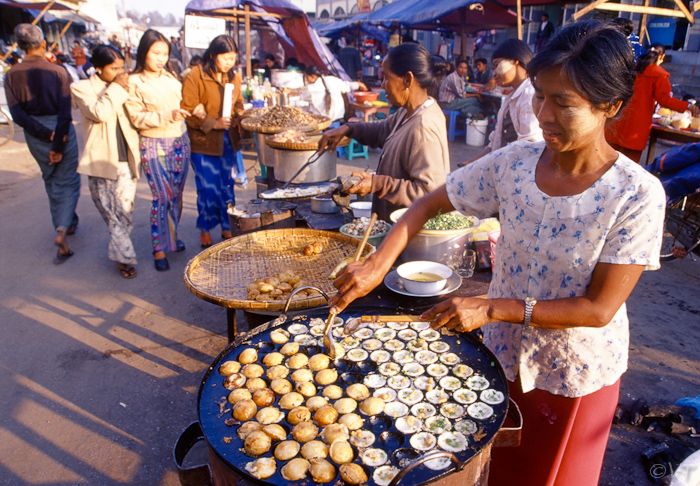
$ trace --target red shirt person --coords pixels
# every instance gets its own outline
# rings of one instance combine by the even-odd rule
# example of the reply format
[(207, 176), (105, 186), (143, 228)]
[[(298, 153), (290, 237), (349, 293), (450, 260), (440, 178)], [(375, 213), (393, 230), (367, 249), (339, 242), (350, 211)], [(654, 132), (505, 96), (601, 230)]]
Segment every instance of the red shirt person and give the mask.
[(80, 44), (79, 40), (75, 40), (73, 48), (71, 50), (71, 56), (74, 59), (76, 67), (83, 66), (86, 62), (86, 54), (84, 48)]
[(669, 77), (669, 73), (660, 67), (665, 55), (663, 46), (655, 45), (638, 58), (635, 68), (637, 72), (634, 88), (634, 94), (629, 103), (619, 118), (609, 124), (606, 130), (606, 140), (617, 150), (638, 163), (650, 137), (652, 118), (656, 103), (666, 108), (679, 112), (690, 110), (694, 116), (698, 116), (698, 108), (687, 102), (673, 97)]

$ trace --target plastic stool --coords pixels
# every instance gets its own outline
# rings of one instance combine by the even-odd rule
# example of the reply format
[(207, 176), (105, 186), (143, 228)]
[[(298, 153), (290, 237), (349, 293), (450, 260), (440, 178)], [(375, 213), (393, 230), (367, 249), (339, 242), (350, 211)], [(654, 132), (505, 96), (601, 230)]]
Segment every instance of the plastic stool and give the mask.
[[(337, 147), (336, 150), (336, 156), (339, 158), (344, 158), (345, 156), (345, 151), (344, 147)], [(334, 121), (329, 125), (329, 129), (339, 128), (341, 125), (340, 121)]]
[(367, 146), (360, 144), (353, 139), (351, 139), (346, 151), (347, 155), (347, 159), (350, 161), (357, 157), (363, 157), (368, 160), (368, 150)]
[(457, 129), (457, 118), (460, 114), (460, 111), (454, 110), (443, 110), (443, 112), (448, 119), (448, 141), (453, 142), (456, 136), (462, 135), (466, 135), (466, 120), (465, 123), (465, 129)]

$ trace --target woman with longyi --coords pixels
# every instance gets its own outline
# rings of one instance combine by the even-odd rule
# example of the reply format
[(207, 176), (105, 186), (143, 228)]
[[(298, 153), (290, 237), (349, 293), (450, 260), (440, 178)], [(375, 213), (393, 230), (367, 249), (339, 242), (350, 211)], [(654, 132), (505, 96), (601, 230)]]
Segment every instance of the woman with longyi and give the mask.
[(364, 262), (351, 263), (334, 283), (340, 292), (330, 301), (334, 313), (379, 285), (410, 238), (434, 215), (457, 210), (466, 215), (500, 214), (502, 233), (497, 245), (494, 271), (487, 299), (451, 298), (433, 307), (422, 316), (436, 328), (444, 327), (466, 333), (481, 327), (485, 344), (496, 354), (510, 382), (509, 391), (524, 415), (521, 447), (493, 450), (489, 486), (596, 486), (618, 397), (621, 376), (627, 368), (629, 328), (625, 302), (645, 269), (658, 269), (665, 203), (664, 191), (659, 181), (605, 142), (605, 124), (631, 99), (634, 80), (633, 55), (625, 37), (613, 27), (589, 21), (566, 26), (527, 66), (535, 91), (533, 108), (543, 132), (544, 142), (514, 142), (449, 175), (446, 184), (415, 202), (391, 230), (377, 251)]

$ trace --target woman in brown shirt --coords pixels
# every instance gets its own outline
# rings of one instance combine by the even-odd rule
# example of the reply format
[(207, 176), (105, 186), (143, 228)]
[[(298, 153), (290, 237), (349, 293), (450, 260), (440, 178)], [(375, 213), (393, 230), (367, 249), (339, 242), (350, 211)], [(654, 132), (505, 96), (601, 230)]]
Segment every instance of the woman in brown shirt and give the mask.
[(433, 72), (433, 61), (428, 51), (419, 44), (404, 43), (391, 50), (383, 62), (384, 86), (389, 102), (400, 107), (398, 111), (381, 122), (359, 123), (350, 123), (325, 133), (319, 145), (333, 150), (338, 142), (346, 135), (369, 147), (382, 147), (383, 151), (374, 175), (363, 172), (352, 173), (362, 180), (349, 191), (361, 195), (374, 193), (373, 210), (382, 219), (387, 220), (393, 210), (411, 205), (413, 201), (443, 185), (450, 167), (445, 117), (437, 102), (427, 92), (436, 82)]
[[(233, 71), (238, 59), (238, 49), (233, 39), (225, 34), (214, 38), (202, 57), (201, 65), (193, 67), (184, 82), (181, 108), (196, 115), (187, 119), (187, 127), (191, 143), (191, 157), (197, 189), (197, 206), (198, 212), (197, 227), (201, 230), (200, 245), (205, 248), (212, 244), (210, 231), (220, 224), (222, 239), (230, 238), (231, 234), (227, 211), (229, 205), (235, 204), (234, 185), (237, 156), (241, 148), (238, 127), (238, 122), (243, 111), (243, 97), (241, 89), (241, 75)], [(227, 113), (223, 113), (226, 84), (233, 85), (231, 105)]]

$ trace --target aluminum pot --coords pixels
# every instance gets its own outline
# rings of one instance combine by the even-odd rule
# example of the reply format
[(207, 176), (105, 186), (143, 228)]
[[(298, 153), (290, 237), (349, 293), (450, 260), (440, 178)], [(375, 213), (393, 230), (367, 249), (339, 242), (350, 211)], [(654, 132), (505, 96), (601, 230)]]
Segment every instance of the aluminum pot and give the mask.
[[(294, 175), (316, 152), (315, 150), (294, 150), (272, 149), (273, 153), (273, 163), (275, 179), (281, 182), (288, 182)], [(337, 155), (335, 150), (331, 151), (327, 151), (320, 155), (318, 159), (307, 167), (294, 179), (293, 183), (297, 184), (306, 183), (326, 182), (336, 178)]]
[(260, 133), (255, 133), (254, 136), (256, 143), (257, 152), (259, 161), (262, 166), (269, 167), (273, 167), (274, 155), (274, 149), (269, 146), (265, 141), (267, 135)]
[[(470, 245), (473, 240), (473, 234), (479, 225), (479, 220), (475, 217), (471, 217), (473, 224), (470, 228), (455, 230), (428, 230), (422, 229), (410, 240), (401, 254), (400, 258), (403, 262), (418, 261), (429, 261), (438, 262), (449, 266), (452, 262), (451, 259), (457, 252)], [(390, 218), (394, 224), (402, 216), (406, 209), (400, 209), (391, 214)]]

